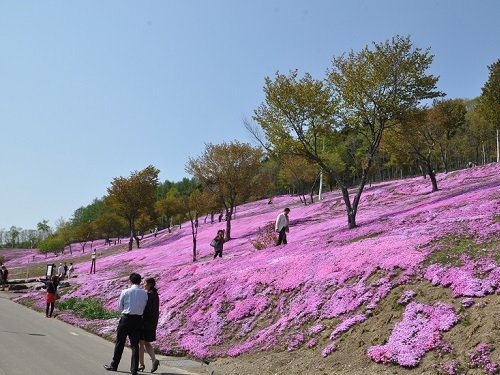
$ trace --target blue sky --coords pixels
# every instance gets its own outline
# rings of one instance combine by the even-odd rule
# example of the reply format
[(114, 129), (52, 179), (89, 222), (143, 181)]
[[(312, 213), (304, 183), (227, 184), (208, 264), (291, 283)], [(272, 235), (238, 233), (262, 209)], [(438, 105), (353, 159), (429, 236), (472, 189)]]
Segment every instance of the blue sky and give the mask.
[(0, 1), (0, 228), (18, 227), (33, 228), (44, 218), (52, 225), (59, 217), (70, 218), (75, 210), (104, 195), (113, 177), (124, 176), (152, 164), (161, 170), (160, 179), (178, 180), (187, 175), (183, 169), (189, 157), (200, 155), (206, 142), (216, 143), (226, 140), (252, 141), (241, 122), (263, 101), (263, 77), (296, 68), (322, 78), (333, 56), (352, 49), (357, 50), (374, 41), (383, 41), (397, 34), (411, 36), (415, 46), (430, 47), (435, 57), (431, 72), (440, 76), (438, 87), (452, 98), (478, 96), (487, 77), (487, 66), (500, 58), (500, 28), (497, 17), (500, 13), (500, 2), (495, 0), (348, 1), (320, 0), (296, 1), (259, 0), (245, 1), (45, 1)]

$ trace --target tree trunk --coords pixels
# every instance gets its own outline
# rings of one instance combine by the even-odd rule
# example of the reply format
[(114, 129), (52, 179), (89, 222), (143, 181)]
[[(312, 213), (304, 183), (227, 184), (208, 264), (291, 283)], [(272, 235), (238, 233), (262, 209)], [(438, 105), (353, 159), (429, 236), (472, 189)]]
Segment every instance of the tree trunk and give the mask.
[(432, 183), (432, 192), (438, 191), (438, 187), (436, 177), (434, 172), (430, 163), (428, 163), (427, 166), (427, 171), (429, 176)]
[(194, 219), (190, 219), (192, 231), (193, 250), (193, 262), (196, 262), (197, 260), (197, 226)]
[(346, 208), (348, 219), (348, 229), (352, 229), (356, 227), (356, 212), (353, 211), (352, 208), (350, 200), (349, 195), (348, 189), (346, 187), (342, 187), (341, 190), (344, 202), (346, 206)]
[(231, 219), (233, 211), (233, 207), (231, 206), (230, 208), (226, 208), (226, 226), (225, 241), (229, 241), (231, 238)]
[(134, 219), (129, 217), (130, 240), (129, 238), (129, 251), (131, 251), (133, 246), (133, 240), (135, 236), (135, 232)]

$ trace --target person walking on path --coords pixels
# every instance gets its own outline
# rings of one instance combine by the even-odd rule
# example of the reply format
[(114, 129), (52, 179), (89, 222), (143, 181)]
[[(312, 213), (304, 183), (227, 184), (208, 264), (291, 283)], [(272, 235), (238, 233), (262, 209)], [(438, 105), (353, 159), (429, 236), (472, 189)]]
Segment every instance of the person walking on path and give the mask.
[(212, 246), (213, 246), (215, 251), (213, 259), (217, 258), (218, 255), (221, 259), (222, 257), (223, 246), (225, 241), (224, 238), (224, 234), (225, 234), (224, 230), (218, 230), (216, 237), (212, 240), (211, 245)]
[(90, 274), (94, 273), (95, 275), (96, 269), (96, 260), (97, 256), (96, 249), (94, 249), (91, 255), (91, 265)]
[(279, 214), (276, 220), (275, 226), (275, 230), (279, 233), (278, 240), (276, 244), (278, 246), (282, 244), (287, 244), (287, 242), (286, 233), (289, 232), (289, 219), (288, 215), (290, 211), (290, 209), (289, 208), (285, 208), (283, 212)]
[(47, 284), (46, 303), (46, 318), (48, 318), (52, 317), (56, 299), (57, 299), (57, 288), (59, 280), (58, 276), (53, 275), (50, 280)]
[(127, 289), (123, 290), (120, 295), (118, 307), (122, 314), (118, 324), (114, 353), (112, 361), (109, 365), (105, 364), (104, 368), (109, 371), (117, 371), (118, 366), (122, 356), (127, 336), (129, 338), (132, 351), (132, 355), (130, 371), (134, 375), (138, 375), (139, 355), (139, 343), (142, 326), (142, 316), (148, 300), (148, 294), (144, 289), (140, 288), (141, 276), (137, 273), (132, 273), (129, 277), (129, 283), (132, 285)]
[(156, 359), (155, 353), (151, 343), (152, 342), (156, 341), (156, 331), (159, 318), (159, 308), (160, 306), (158, 293), (156, 287), (155, 288), (156, 283), (154, 278), (145, 279), (144, 288), (147, 291), (148, 299), (143, 316), (143, 324), (139, 346), (139, 363), (140, 361), (139, 371), (144, 371), (145, 367), (144, 362), (144, 352), (147, 351), (152, 361), (152, 366), (151, 373), (153, 373), (157, 370), (160, 363), (158, 359)]

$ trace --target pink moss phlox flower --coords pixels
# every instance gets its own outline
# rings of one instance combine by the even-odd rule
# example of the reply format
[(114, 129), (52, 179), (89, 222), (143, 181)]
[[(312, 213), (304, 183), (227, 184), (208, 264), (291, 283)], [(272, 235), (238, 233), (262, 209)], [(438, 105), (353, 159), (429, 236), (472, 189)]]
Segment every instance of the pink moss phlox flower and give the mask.
[(473, 350), (469, 352), (469, 367), (474, 368), (478, 368), (483, 369), (485, 374), (497, 374), (500, 369), (500, 362), (493, 362), (490, 357), (491, 349), (488, 344), (484, 343), (479, 343)]
[(288, 351), (292, 351), (298, 349), (303, 343), (305, 339), (303, 334), (301, 333), (297, 333), (288, 338), (288, 342), (287, 349)]
[(406, 290), (400, 297), (397, 301), (397, 303), (401, 305), (405, 305), (414, 299), (416, 295), (416, 292), (412, 290)]
[(318, 343), (318, 340), (316, 338), (312, 338), (307, 344), (307, 348), (311, 349), (311, 348), (315, 347)]
[(470, 260), (466, 260), (462, 266), (448, 267), (438, 264), (431, 265), (424, 271), (424, 277), (435, 285), (449, 286), (452, 291), (454, 297), (466, 296), (464, 297), (480, 297), (495, 292), (499, 285), (499, 268), (496, 264), (494, 269), (491, 263), (489, 270), (485, 277), (477, 278), (477, 272), (478, 262)]
[(344, 320), (339, 324), (335, 328), (330, 335), (330, 339), (333, 340), (337, 338), (341, 333), (345, 332), (355, 325), (362, 322), (366, 320), (366, 316), (361, 313), (349, 318), (348, 318)]
[(308, 331), (309, 335), (314, 335), (319, 333), (323, 331), (325, 328), (323, 324), (317, 324), (311, 327), (310, 327)]
[(440, 369), (449, 375), (458, 375), (458, 369), (459, 363), (456, 359), (450, 362), (440, 364)]
[(415, 302), (410, 302), (407, 306), (404, 313), (402, 321), (396, 324), (386, 344), (378, 346), (373, 346), (368, 349), (368, 355), (373, 361), (384, 363), (393, 362), (406, 367), (414, 367), (418, 365), (421, 359), (426, 352), (442, 345), (441, 332), (450, 329), (458, 320), (458, 316), (455, 312), (452, 306), (439, 303), (432, 305), (419, 304)]
[(461, 300), (461, 305), (466, 308), (471, 307), (474, 303), (474, 299), (469, 297), (468, 297)]
[(337, 349), (337, 346), (335, 342), (328, 345), (322, 350), (321, 354), (324, 358), (328, 356), (334, 351)]

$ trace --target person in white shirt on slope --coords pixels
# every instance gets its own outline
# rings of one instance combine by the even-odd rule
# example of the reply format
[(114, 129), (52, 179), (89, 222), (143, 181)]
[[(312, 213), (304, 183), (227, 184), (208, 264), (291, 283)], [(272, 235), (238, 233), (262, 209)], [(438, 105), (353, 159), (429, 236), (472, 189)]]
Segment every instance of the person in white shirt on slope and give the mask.
[(283, 212), (279, 214), (276, 220), (275, 226), (275, 230), (279, 233), (278, 242), (277, 240), (276, 246), (278, 246), (282, 244), (287, 244), (287, 242), (286, 233), (289, 232), (289, 219), (288, 215), (290, 211), (290, 209), (289, 208), (285, 208)]

